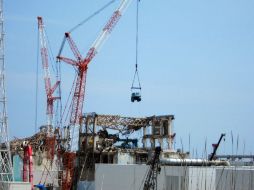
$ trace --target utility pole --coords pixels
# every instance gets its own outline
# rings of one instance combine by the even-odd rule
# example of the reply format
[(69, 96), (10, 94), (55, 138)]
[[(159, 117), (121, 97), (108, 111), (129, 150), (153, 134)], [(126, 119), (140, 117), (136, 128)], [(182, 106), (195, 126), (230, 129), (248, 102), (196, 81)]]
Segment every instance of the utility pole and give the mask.
[(11, 159), (10, 148), (9, 140), (8, 135), (8, 130), (6, 102), (5, 85), (5, 79), (4, 52), (4, 38), (3, 17), (3, 0), (0, 0), (0, 190), (1, 189), (2, 182), (6, 182), (13, 181), (13, 172)]

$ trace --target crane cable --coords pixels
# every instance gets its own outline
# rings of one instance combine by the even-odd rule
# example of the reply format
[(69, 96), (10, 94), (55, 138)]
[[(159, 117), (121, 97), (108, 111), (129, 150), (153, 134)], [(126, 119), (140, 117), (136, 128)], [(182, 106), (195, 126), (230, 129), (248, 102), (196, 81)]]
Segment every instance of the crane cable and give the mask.
[[(46, 28), (44, 28), (46, 40), (48, 45), (48, 50), (49, 54), (48, 55), (50, 62), (49, 62), (52, 68), (53, 74), (54, 72), (55, 81), (61, 81), (61, 66), (57, 60), (55, 60), (53, 50), (52, 52), (52, 48)], [(56, 102), (56, 108), (54, 112), (54, 120), (55, 124), (54, 125), (55, 127), (59, 127), (62, 126), (60, 117), (61, 117), (62, 110), (62, 106), (61, 89), (61, 82), (60, 83), (58, 86), (57, 91), (56, 93), (59, 98)], [(55, 63), (55, 65), (52, 64)]]
[(89, 16), (78, 24), (72, 28), (70, 29), (68, 33), (70, 33), (77, 29), (77, 28), (81, 26), (95, 16), (105, 9), (110, 5), (116, 1), (117, 0), (112, 0), (106, 4), (102, 7), (96, 11), (91, 15)]
[[(139, 34), (138, 36), (139, 32), (139, 4), (140, 0), (137, 0), (136, 18), (136, 57), (135, 70), (134, 77), (132, 82), (132, 86), (131, 89), (137, 89), (141, 90), (141, 86), (138, 72), (138, 52), (139, 54), (138, 50)], [(136, 84), (134, 84), (136, 80), (136, 76), (137, 78), (138, 86), (133, 86)]]
[(51, 66), (52, 70), (55, 76), (57, 72), (56, 69), (57, 71), (57, 66), (52, 64), (57, 62), (55, 61), (54, 57), (54, 54), (52, 50), (50, 42), (46, 29), (44, 27), (45, 34), (47, 45), (47, 49), (49, 53), (48, 54), (49, 60), (50, 60), (49, 62)]
[[(69, 30), (68, 33), (71, 33), (78, 28), (87, 22), (101, 12), (108, 7), (110, 6), (108, 5), (110, 5), (116, 1), (117, 0), (112, 0), (106, 4), (92, 14), (86, 18), (78, 24)], [(64, 37), (59, 50), (58, 56), (60, 56), (62, 52), (64, 45), (66, 41), (66, 37), (64, 35)]]
[(39, 87), (38, 89), (39, 83), (38, 85), (39, 79), (38, 80), (39, 76), (39, 50), (40, 52), (39, 45), (39, 31), (38, 29), (37, 38), (37, 53), (36, 57), (37, 55), (36, 60), (37, 58), (36, 62), (37, 60), (36, 69), (36, 79), (35, 86), (36, 84), (35, 91), (35, 119), (34, 128), (35, 132), (34, 130), (35, 134), (37, 132), (38, 120), (38, 95)]

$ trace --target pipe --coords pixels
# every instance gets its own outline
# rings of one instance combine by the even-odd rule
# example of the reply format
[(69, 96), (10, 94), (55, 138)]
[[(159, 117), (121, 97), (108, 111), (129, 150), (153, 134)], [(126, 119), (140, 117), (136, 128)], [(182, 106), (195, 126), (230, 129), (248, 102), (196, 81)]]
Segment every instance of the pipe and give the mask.
[(227, 161), (223, 161), (215, 160), (211, 161), (204, 159), (181, 159), (169, 158), (167, 159), (160, 159), (160, 163), (163, 165), (178, 166), (230, 166), (230, 163)]
[(214, 157), (218, 158), (231, 159), (247, 159), (245, 158), (249, 159), (247, 158), (252, 159), (254, 160), (254, 155), (217, 155)]
[(23, 167), (23, 181), (26, 182), (28, 181), (27, 174), (28, 176), (28, 171), (29, 173), (29, 181), (31, 185), (32, 188), (30, 189), (33, 189), (33, 164), (32, 151), (32, 147), (30, 145), (26, 145), (24, 146), (24, 150)]
[(32, 187), (33, 190), (33, 163), (32, 152), (32, 148), (29, 144), (28, 147), (28, 153), (29, 167), (29, 181)]

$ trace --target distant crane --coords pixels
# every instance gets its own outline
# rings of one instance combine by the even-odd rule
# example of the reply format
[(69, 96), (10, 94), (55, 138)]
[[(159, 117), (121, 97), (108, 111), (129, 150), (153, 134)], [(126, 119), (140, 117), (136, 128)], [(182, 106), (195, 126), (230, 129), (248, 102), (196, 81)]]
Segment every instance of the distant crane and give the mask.
[(53, 95), (56, 90), (59, 86), (60, 85), (60, 81), (58, 79), (54, 85), (51, 84), (51, 80), (49, 68), (48, 52), (47, 45), (45, 30), (43, 21), (42, 17), (37, 17), (38, 21), (38, 25), (40, 41), (40, 49), (42, 62), (42, 66), (44, 71), (44, 78), (45, 88), (47, 99), (47, 112), (46, 110), (47, 117), (47, 121), (48, 129), (53, 126), (54, 105), (54, 101), (58, 99), (60, 99), (61, 98)]
[(133, 0), (121, 0), (120, 6), (116, 9), (104, 27), (101, 32), (88, 51), (85, 58), (83, 58), (76, 45), (72, 38), (71, 39), (70, 33), (65, 33), (65, 39), (68, 43), (73, 54), (74, 54), (75, 60), (61, 56), (61, 49), (57, 59), (65, 62), (77, 68), (77, 77), (72, 100), (70, 116), (69, 125), (70, 129), (72, 132), (72, 136), (70, 145), (68, 148), (68, 152), (65, 153), (64, 157), (65, 173), (63, 177), (63, 181), (62, 188), (64, 190), (69, 190), (71, 187), (73, 177), (74, 169), (74, 165), (75, 153), (78, 149), (78, 142), (80, 122), (82, 115), (86, 86), (86, 80), (88, 65), (93, 59), (103, 44), (109, 36), (114, 27), (117, 23), (122, 15), (124, 11), (128, 6), (128, 4)]
[(156, 147), (155, 150), (154, 156), (150, 164), (150, 167), (148, 172), (144, 183), (143, 190), (157, 190), (157, 176), (160, 171), (160, 167), (159, 162), (160, 162), (159, 158), (161, 151), (161, 147)]
[(226, 134), (224, 133), (222, 133), (217, 144), (213, 144), (213, 151), (209, 158), (209, 159), (211, 162), (214, 158), (216, 154), (218, 148), (220, 144), (222, 139)]

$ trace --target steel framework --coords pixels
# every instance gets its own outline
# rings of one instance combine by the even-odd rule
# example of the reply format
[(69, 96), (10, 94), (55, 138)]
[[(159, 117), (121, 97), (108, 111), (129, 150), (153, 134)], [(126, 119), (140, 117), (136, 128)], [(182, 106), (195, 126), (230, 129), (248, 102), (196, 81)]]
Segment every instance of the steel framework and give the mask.
[(8, 136), (7, 111), (6, 108), (6, 104), (5, 83), (5, 79), (4, 52), (4, 38), (3, 17), (3, 0), (0, 0), (0, 184), (1, 185), (3, 181), (13, 181), (13, 173), (11, 159), (10, 148)]
[(141, 118), (129, 117), (125, 117), (118, 115), (102, 115), (94, 113), (92, 113), (84, 115), (83, 118), (83, 122), (85, 125), (89, 125), (91, 123), (95, 122), (97, 126), (99, 126), (115, 130), (123, 131), (122, 132), (130, 130), (137, 130), (148, 125), (149, 121), (149, 119), (147, 118)]
[(53, 95), (57, 88), (59, 88), (60, 82), (59, 80), (56, 81), (54, 85), (52, 85), (50, 74), (49, 66), (48, 53), (46, 38), (45, 27), (44, 28), (43, 18), (41, 17), (37, 17), (38, 21), (38, 25), (40, 40), (40, 48), (42, 61), (42, 65), (44, 72), (44, 80), (46, 93), (47, 99), (47, 113), (46, 111), (47, 117), (48, 131), (51, 126), (53, 126), (54, 105), (54, 101), (58, 99), (60, 99), (61, 98)]
[[(175, 135), (173, 132), (173, 125), (174, 115), (167, 115), (144, 117), (125, 117), (117, 115), (102, 115), (94, 113), (85, 114), (82, 118), (82, 131), (86, 132), (91, 131), (95, 134), (97, 127), (107, 128), (110, 129), (117, 130), (123, 134), (127, 134), (131, 132), (136, 131), (143, 128), (143, 146), (147, 148), (147, 141), (148, 139), (155, 149), (155, 141), (158, 140), (162, 147), (163, 141), (167, 141), (167, 149), (173, 149), (173, 142)], [(151, 128), (153, 132), (149, 132), (148, 128)]]

